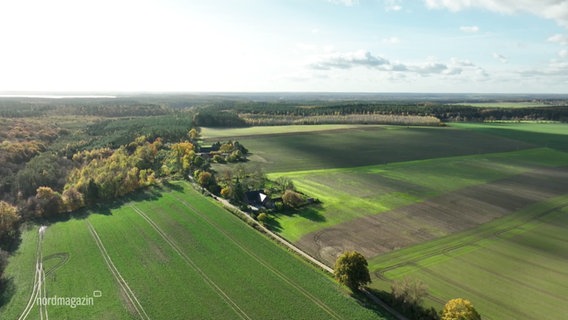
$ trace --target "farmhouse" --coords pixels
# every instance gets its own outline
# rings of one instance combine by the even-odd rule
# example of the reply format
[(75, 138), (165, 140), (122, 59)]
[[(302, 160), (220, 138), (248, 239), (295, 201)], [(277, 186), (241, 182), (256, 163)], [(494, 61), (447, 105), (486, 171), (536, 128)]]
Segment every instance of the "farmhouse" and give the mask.
[(252, 210), (257, 211), (262, 208), (266, 208), (273, 209), (274, 207), (274, 203), (267, 194), (266, 194), (259, 190), (255, 190), (257, 191), (249, 191), (245, 193), (245, 198), (246, 202)]

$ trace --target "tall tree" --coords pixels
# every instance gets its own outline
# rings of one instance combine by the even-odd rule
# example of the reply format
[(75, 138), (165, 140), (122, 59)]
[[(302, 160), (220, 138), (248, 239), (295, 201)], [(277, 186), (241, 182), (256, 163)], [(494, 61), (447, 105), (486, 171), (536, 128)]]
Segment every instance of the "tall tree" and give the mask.
[(337, 280), (354, 291), (359, 290), (359, 288), (371, 282), (367, 261), (363, 255), (355, 251), (348, 251), (340, 255), (336, 261), (334, 269), (334, 275)]
[(0, 201), (0, 249), (7, 249), (8, 244), (17, 236), (18, 223), (20, 218), (17, 212), (17, 208), (4, 201)]
[(63, 211), (63, 203), (60, 193), (56, 192), (49, 187), (38, 187), (36, 197), (38, 206), (36, 208), (38, 216), (47, 217), (54, 216)]

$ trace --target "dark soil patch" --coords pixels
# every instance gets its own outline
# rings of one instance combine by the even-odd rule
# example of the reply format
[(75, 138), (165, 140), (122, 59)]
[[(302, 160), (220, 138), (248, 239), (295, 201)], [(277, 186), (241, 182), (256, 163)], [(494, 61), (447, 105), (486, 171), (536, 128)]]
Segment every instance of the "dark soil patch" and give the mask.
[(490, 183), (461, 189), (418, 203), (400, 208), (378, 215), (364, 217), (316, 232), (305, 235), (296, 244), (331, 267), (337, 256), (345, 250), (356, 250), (369, 257), (406, 247), (472, 228), (514, 212), (529, 205), (557, 196), (568, 193), (568, 168), (539, 168), (527, 173), (511, 177)]

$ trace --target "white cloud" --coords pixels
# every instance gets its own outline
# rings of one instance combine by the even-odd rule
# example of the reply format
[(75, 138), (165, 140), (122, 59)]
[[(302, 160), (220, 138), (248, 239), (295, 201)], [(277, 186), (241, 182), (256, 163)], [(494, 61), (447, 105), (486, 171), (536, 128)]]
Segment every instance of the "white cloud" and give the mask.
[(390, 37), (382, 39), (383, 44), (384, 43), (391, 44), (396, 44), (400, 43), (400, 39), (397, 37), (394, 36)]
[(480, 29), (479, 27), (474, 25), (475, 26), (461, 26), (460, 29), (462, 32), (471, 33), (475, 33), (479, 31)]
[(359, 0), (326, 0), (331, 3), (336, 4), (347, 6), (353, 6), (359, 4)]
[(424, 0), (427, 7), (434, 9), (447, 9), (453, 11), (459, 11), (474, 8), (480, 8), (500, 13), (513, 14), (519, 12), (525, 12), (545, 18), (554, 20), (564, 27), (568, 27), (568, 1), (564, 0), (476, 0)]
[(384, 1), (385, 5), (385, 9), (387, 12), (394, 11), (399, 11), (403, 9), (402, 4), (401, 6), (402, 1), (400, 0), (386, 0)]
[(368, 69), (391, 73), (404, 73), (422, 76), (438, 75), (447, 76), (459, 75), (463, 73), (471, 73), (486, 77), (487, 73), (481, 68), (477, 66), (470, 61), (453, 58), (447, 63), (440, 62), (433, 59), (428, 59), (424, 62), (414, 63), (407, 63), (396, 61), (392, 61), (383, 57), (374, 55), (368, 51), (361, 50), (354, 52), (336, 53), (320, 56), (317, 61), (310, 64), (310, 69), (330, 71), (339, 69), (344, 70), (360, 67), (364, 67)]
[(551, 36), (547, 39), (549, 42), (553, 42), (558, 43), (564, 45), (568, 45), (568, 35), (556, 34), (552, 36)]
[(319, 62), (310, 64), (313, 69), (325, 70), (336, 69), (349, 69), (355, 67), (364, 67), (375, 68), (380, 66), (389, 64), (389, 61), (379, 56), (374, 56), (368, 51), (359, 50), (361, 51), (342, 53), (337, 53), (329, 54), (321, 58)]
[(493, 53), (493, 58), (497, 59), (503, 63), (507, 63), (508, 62), (508, 58), (501, 54), (497, 53)]
[(562, 58), (568, 58), (568, 50), (564, 49), (562, 50), (561, 50), (558, 52), (558, 56)]

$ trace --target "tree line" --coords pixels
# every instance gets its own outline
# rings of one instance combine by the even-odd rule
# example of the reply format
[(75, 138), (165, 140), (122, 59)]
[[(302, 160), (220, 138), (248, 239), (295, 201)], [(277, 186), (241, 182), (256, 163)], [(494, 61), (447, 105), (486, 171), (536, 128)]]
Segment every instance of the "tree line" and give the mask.
[[(407, 317), (418, 320), (482, 320), (480, 315), (469, 300), (461, 298), (451, 299), (445, 304), (443, 309), (439, 312), (432, 308), (427, 309), (422, 306), (423, 299), (428, 296), (428, 287), (422, 281), (406, 277), (400, 280), (393, 281), (390, 294), (387, 298), (393, 307)], [(354, 251), (346, 251), (339, 256), (336, 260), (333, 271), (335, 279), (340, 283), (348, 287), (355, 293), (357, 293), (368, 284), (371, 283), (371, 279), (368, 268), (368, 263), (366, 259), (361, 253)]]

